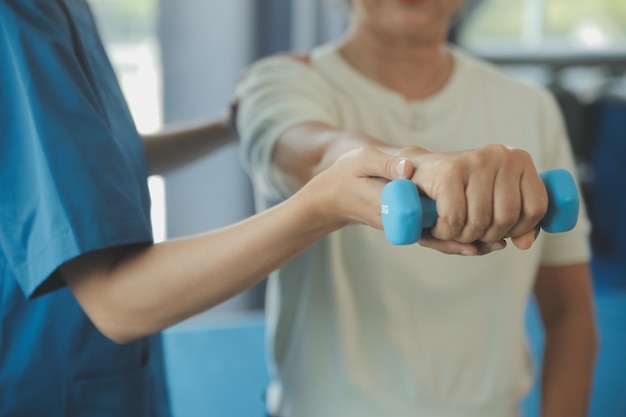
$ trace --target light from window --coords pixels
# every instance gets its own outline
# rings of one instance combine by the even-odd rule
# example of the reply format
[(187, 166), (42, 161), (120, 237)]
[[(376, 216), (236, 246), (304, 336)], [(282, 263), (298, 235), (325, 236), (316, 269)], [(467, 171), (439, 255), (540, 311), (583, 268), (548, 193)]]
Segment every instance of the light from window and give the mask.
[(626, 0), (485, 0), (465, 24), (459, 38), (459, 43), (472, 51), (492, 53), (517, 51), (558, 53), (587, 52), (626, 52)]
[[(102, 37), (105, 48), (117, 75), (121, 87), (138, 130), (141, 133), (150, 133), (162, 128), (162, 109), (161, 68), (158, 45), (155, 34), (156, 8), (156, 0), (89, 0)], [(163, 177), (152, 176), (147, 180), (152, 201), (151, 216), (155, 243), (166, 239), (165, 183)]]

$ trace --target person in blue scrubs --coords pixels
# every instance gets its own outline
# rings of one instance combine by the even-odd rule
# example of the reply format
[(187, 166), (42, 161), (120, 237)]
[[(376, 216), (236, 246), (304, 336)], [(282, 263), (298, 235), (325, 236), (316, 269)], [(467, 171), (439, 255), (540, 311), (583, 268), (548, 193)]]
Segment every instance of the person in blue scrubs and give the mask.
[(174, 241), (152, 244), (147, 173), (171, 169), (206, 154), (230, 139), (225, 120), (171, 131), (140, 139), (102, 46), (89, 9), (84, 0), (2, 0), (0, 8), (0, 416), (43, 416), (136, 417), (169, 415), (165, 381), (159, 367), (160, 339), (151, 335), (176, 322), (207, 309), (256, 284), (270, 272), (326, 234), (354, 220), (382, 228), (377, 213), (383, 181), (372, 180), (373, 176), (388, 179), (410, 177), (413, 167), (402, 158), (373, 152), (362, 152), (345, 159), (319, 176), (306, 191), (272, 210), (225, 229)]

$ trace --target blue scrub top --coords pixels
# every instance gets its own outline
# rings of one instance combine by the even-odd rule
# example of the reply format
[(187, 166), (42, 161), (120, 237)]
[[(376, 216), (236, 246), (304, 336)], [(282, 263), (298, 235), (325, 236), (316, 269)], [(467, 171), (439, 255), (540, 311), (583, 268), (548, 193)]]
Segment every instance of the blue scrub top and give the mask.
[(164, 416), (169, 414), (162, 368), (159, 336), (118, 346), (98, 332), (85, 315), (57, 272), (59, 266), (80, 254), (117, 245), (152, 243), (149, 213), (150, 205), (142, 145), (98, 35), (89, 9), (84, 0), (1, 0), (0, 9), (0, 416)]

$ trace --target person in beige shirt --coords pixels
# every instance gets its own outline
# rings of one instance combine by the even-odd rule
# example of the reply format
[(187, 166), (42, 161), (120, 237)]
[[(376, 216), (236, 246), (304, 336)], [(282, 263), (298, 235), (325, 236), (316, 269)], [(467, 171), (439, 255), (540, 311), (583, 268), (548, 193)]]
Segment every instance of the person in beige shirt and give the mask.
[[(254, 183), (257, 208), (263, 211), (293, 194), (344, 153), (357, 148), (373, 148), (407, 156), (417, 168), (412, 180), (436, 202), (440, 217), (435, 227), (424, 235), (419, 246), (399, 247), (390, 245), (380, 231), (354, 225), (335, 232), (270, 276), (266, 303), (273, 376), (267, 397), (269, 414), (279, 416), (372, 417), (376, 416), (509, 417), (518, 415), (518, 406), (535, 379), (524, 333), (524, 314), (530, 296), (537, 296), (547, 335), (543, 371), (542, 416), (585, 416), (595, 353), (595, 332), (589, 276), (588, 220), (584, 210), (573, 232), (549, 235), (542, 232), (531, 247), (533, 236), (525, 235), (532, 196), (528, 181), (538, 172), (556, 167), (576, 171), (558, 107), (548, 92), (522, 83), (445, 43), (447, 28), (461, 2), (457, 0), (353, 0), (350, 26), (344, 38), (316, 48), (304, 57), (278, 56), (259, 61), (247, 74), (237, 90), (241, 99), (237, 124), (242, 142), (242, 160)], [(467, 181), (462, 180), (464, 172), (476, 175)]]

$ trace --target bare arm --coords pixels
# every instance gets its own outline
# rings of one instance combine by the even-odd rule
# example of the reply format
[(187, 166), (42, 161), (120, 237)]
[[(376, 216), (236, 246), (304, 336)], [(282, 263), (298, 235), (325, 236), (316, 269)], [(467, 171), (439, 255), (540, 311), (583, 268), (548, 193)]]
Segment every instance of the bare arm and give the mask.
[(535, 287), (535, 292), (546, 334), (542, 376), (542, 417), (556, 417), (560, 416), (577, 417), (587, 416), (593, 371), (597, 348), (597, 339), (592, 302), (592, 294), (589, 269), (587, 263), (562, 267), (541, 267)]
[(361, 222), (381, 229), (380, 202), (382, 188), (389, 179), (410, 177), (413, 171), (411, 164), (372, 149), (366, 149), (346, 156), (310, 181), (302, 190), (282, 204), (230, 227), (192, 237), (174, 240), (142, 248), (132, 247), (110, 249), (83, 255), (63, 265), (59, 270), (91, 321), (106, 335), (117, 342), (126, 342), (158, 331), (183, 319), (212, 307), (258, 282), (283, 263), (297, 255), (323, 236), (350, 222)]
[(208, 122), (182, 126), (169, 127), (161, 132), (142, 136), (148, 166), (149, 174), (160, 174), (183, 166), (188, 163), (205, 156), (217, 149), (235, 140), (235, 135), (231, 134), (229, 127), (229, 118), (225, 116)]
[(547, 194), (529, 155), (522, 150), (493, 145), (476, 150), (461, 152), (435, 153), (418, 146), (403, 148), (393, 147), (380, 140), (358, 132), (342, 131), (323, 123), (308, 122), (296, 125), (284, 132), (278, 140), (273, 151), (273, 166), (275, 179), (287, 193), (293, 193), (305, 184), (308, 180), (331, 164), (341, 155), (349, 150), (371, 145), (385, 152), (409, 158), (416, 168), (413, 180), (422, 191), (437, 201), (438, 221), (435, 227), (420, 240), (420, 244), (446, 253), (457, 254), (485, 254), (505, 246), (504, 237), (511, 237), (518, 248), (527, 249), (532, 245), (535, 236), (534, 229), (547, 209)]
[(326, 124), (317, 122), (301, 123), (286, 131), (279, 139), (274, 149), (273, 160), (274, 171), (277, 179), (290, 194), (294, 193), (305, 185), (309, 180), (332, 164), (342, 155), (350, 151), (366, 147), (375, 147), (389, 153), (399, 153), (399, 149), (391, 147), (379, 140), (362, 134), (338, 130)]

